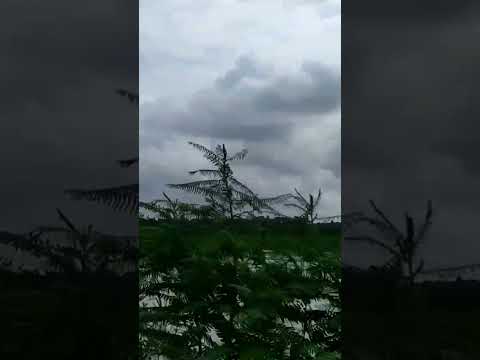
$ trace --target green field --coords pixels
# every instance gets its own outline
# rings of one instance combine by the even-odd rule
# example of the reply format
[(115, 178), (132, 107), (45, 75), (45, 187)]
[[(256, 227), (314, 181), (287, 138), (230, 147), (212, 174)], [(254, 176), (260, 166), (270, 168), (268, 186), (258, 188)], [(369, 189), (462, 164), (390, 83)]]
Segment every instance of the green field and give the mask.
[(340, 255), (341, 234), (339, 229), (324, 229), (318, 225), (292, 224), (275, 224), (269, 225), (257, 224), (245, 221), (227, 224), (207, 223), (195, 223), (151, 225), (141, 225), (139, 234), (141, 243), (155, 241), (168, 243), (171, 236), (181, 238), (184, 243), (196, 248), (207, 248), (214, 245), (225, 232), (229, 232), (238, 244), (246, 247), (266, 249), (278, 252), (292, 252), (299, 255), (309, 256), (315, 253), (331, 252)]

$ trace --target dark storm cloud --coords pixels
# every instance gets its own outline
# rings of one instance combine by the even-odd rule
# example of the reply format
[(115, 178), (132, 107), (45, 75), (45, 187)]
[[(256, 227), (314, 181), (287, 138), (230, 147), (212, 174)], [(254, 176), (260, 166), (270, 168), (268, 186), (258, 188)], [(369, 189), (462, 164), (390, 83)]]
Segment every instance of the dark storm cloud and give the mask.
[(62, 93), (62, 85), (76, 85), (80, 82), (87, 82), (100, 78), (125, 79), (125, 81), (133, 81), (130, 72), (135, 71), (138, 54), (133, 54), (129, 49), (138, 42), (137, 34), (133, 31), (138, 20), (134, 18), (136, 2), (128, 2), (124, 0), (110, 0), (100, 3), (89, 0), (74, 5), (59, 1), (44, 2), (36, 1), (4, 1), (1, 6), (4, 16), (2, 36), (2, 43), (5, 47), (2, 59), (2, 76), (15, 81), (2, 81), (3, 87), (19, 97), (12, 97), (10, 104), (14, 104), (17, 99), (23, 101), (28, 98), (39, 99), (52, 98), (55, 103), (57, 93)]
[(262, 111), (276, 111), (288, 113), (324, 113), (334, 109), (340, 104), (340, 77), (332, 73), (331, 69), (324, 67), (320, 64), (312, 63), (305, 63), (302, 68), (309, 78), (306, 82), (288, 78), (282, 78), (277, 80), (267, 88), (263, 89), (255, 100), (255, 104), (258, 109)]
[(287, 125), (276, 126), (271, 124), (261, 125), (244, 125), (237, 123), (235, 123), (230, 126), (225, 125), (221, 125), (213, 127), (208, 131), (202, 132), (203, 128), (197, 128), (197, 135), (203, 136), (206, 135), (216, 138), (231, 139), (244, 139), (248, 141), (264, 141), (269, 138), (283, 139), (291, 128), (291, 126)]
[[(319, 115), (326, 114), (338, 108), (340, 103), (340, 79), (332, 70), (318, 63), (305, 63), (302, 69), (307, 78), (303, 80), (301, 75), (294, 77), (267, 77), (267, 70), (261, 71), (262, 66), (247, 57), (239, 57), (233, 68), (217, 79), (216, 87), (197, 93), (190, 102), (185, 112), (172, 109), (161, 100), (156, 103), (146, 103), (142, 109), (142, 119), (146, 141), (150, 134), (155, 138), (161, 131), (166, 132), (173, 131), (185, 135), (201, 136), (228, 139), (242, 139), (246, 141), (268, 141), (285, 139), (291, 131), (293, 124), (303, 121), (299, 116), (306, 115)], [(267, 82), (260, 87), (241, 86), (237, 83), (246, 77)]]
[[(342, 114), (342, 206), (345, 211), (366, 210), (367, 199), (373, 199), (401, 225), (403, 212), (410, 211), (421, 219), (428, 199), (432, 199), (435, 210), (434, 226), (425, 246), (426, 266), (451, 265), (475, 262), (480, 246), (472, 240), (476, 231), (471, 219), (480, 216), (480, 211), (476, 205), (477, 185), (480, 173), (475, 159), (479, 146), (475, 136), (479, 131), (478, 119), (479, 111), (475, 103), (480, 74), (477, 69), (480, 50), (477, 44), (480, 9), (475, 2), (411, 1), (392, 3), (370, 1), (360, 4), (347, 4), (343, 6), (343, 13)], [(346, 257), (353, 260), (359, 253), (346, 249)]]
[[(60, 1), (4, 1), (0, 6), (3, 17), (3, 28), (0, 38), (5, 49), (0, 60), (2, 102), (2, 152), (5, 156), (2, 166), (2, 210), (0, 229), (26, 231), (37, 225), (44, 225), (56, 222), (55, 207), (61, 207), (80, 224), (91, 223), (108, 232), (119, 217), (103, 207), (67, 200), (63, 193), (64, 188), (108, 186), (137, 181), (136, 169), (130, 171), (116, 168), (115, 160), (137, 154), (138, 125), (135, 107), (113, 93), (118, 88), (138, 89), (138, 2), (122, 0), (90, 1), (68, 3)], [(125, 230), (132, 229), (132, 225), (125, 225)], [(126, 215), (122, 224), (129, 223)]]

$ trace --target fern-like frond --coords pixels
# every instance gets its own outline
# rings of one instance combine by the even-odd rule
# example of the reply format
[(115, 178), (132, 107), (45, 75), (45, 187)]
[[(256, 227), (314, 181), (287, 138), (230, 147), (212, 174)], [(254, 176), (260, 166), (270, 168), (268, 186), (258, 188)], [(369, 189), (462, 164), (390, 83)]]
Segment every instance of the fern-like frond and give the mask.
[(229, 179), (231, 183), (240, 189), (240, 191), (242, 191), (246, 193), (247, 195), (252, 196), (256, 196), (254, 192), (246, 185), (241, 182), (235, 178), (233, 177), (232, 177)]
[(369, 202), (372, 207), (374, 211), (394, 233), (396, 233), (398, 236), (403, 237), (403, 235), (401, 231), (395, 226), (383, 212), (378, 208), (373, 200), (370, 200)]
[(173, 205), (177, 203), (177, 200), (173, 201), (165, 192), (162, 192), (162, 193), (166, 200), (170, 205)]
[(425, 236), (430, 228), (432, 224), (432, 219), (433, 213), (432, 202), (428, 201), (427, 205), (427, 209), (424, 222), (420, 228), (417, 234), (416, 241), (417, 244), (425, 238)]
[(69, 229), (75, 233), (79, 234), (80, 233), (76, 228), (73, 223), (61, 210), (57, 208), (56, 210), (59, 217), (68, 227)]
[(192, 175), (199, 174), (203, 176), (215, 178), (221, 178), (222, 176), (221, 172), (219, 170), (209, 169), (198, 169), (200, 170), (189, 171), (189, 174)]
[(275, 204), (282, 203), (292, 198), (292, 195), (290, 194), (284, 194), (276, 196), (265, 198), (261, 198), (262, 201), (268, 204)]
[(393, 238), (398, 237), (403, 237), (403, 235), (398, 233), (398, 232), (382, 220), (381, 219), (373, 218), (362, 214), (357, 216), (351, 220), (354, 223), (366, 223), (373, 226), (379, 231), (385, 235), (390, 236)]
[(76, 189), (66, 190), (65, 193), (75, 200), (85, 200), (98, 203), (102, 203), (113, 208), (114, 210), (123, 211), (127, 211), (133, 213), (137, 211), (139, 203), (138, 198), (138, 184), (132, 184), (123, 186), (99, 189), (88, 190)]
[(308, 202), (302, 194), (296, 189), (294, 189), (294, 190), (297, 195), (293, 197), (296, 199), (296, 200), (306, 206), (308, 206)]
[(319, 188), (317, 195), (313, 204), (313, 208), (315, 209), (318, 205), (321, 198), (322, 194), (321, 188)]
[(218, 198), (224, 196), (219, 192), (221, 189), (221, 180), (203, 180), (199, 181), (181, 184), (167, 184), (169, 187), (189, 192), (197, 195), (210, 196), (215, 197), (213, 198)]
[(242, 160), (247, 156), (248, 152), (248, 150), (247, 149), (243, 149), (227, 159), (229, 161)]
[(198, 193), (198, 191), (211, 189), (218, 188), (222, 185), (221, 180), (199, 180), (201, 181), (196, 181), (187, 183), (177, 184), (167, 184), (167, 186), (175, 189), (179, 189), (190, 192), (194, 193)]
[(212, 163), (217, 166), (220, 166), (221, 162), (221, 158), (214, 152), (202, 145), (192, 142), (187, 142), (191, 145), (196, 149), (200, 151), (204, 154), (204, 157)]
[(343, 238), (348, 241), (356, 241), (369, 243), (376, 246), (380, 247), (391, 253), (393, 255), (398, 258), (401, 258), (401, 255), (397, 250), (390, 246), (372, 237), (368, 236), (348, 236)]

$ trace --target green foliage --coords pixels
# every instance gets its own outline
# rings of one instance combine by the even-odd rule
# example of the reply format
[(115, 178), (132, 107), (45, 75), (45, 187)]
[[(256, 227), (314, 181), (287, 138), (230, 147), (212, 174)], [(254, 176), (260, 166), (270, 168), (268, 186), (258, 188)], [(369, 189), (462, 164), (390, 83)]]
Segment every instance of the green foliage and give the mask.
[[(338, 290), (340, 283), (340, 267), (338, 254), (321, 251), (312, 247), (303, 255), (286, 247), (282, 248), (265, 250), (264, 244), (248, 240), (247, 236), (237, 234), (233, 225), (217, 229), (204, 241), (200, 238), (188, 237), (201, 225), (190, 225), (190, 231), (179, 225), (166, 224), (159, 227), (141, 230), (140, 284), (140, 315), (141, 347), (145, 356), (149, 354), (162, 355), (172, 359), (326, 359), (338, 349), (340, 331)], [(315, 305), (316, 301), (326, 302), (324, 306)]]
[[(188, 204), (172, 199), (164, 193), (164, 199), (139, 204), (142, 208), (157, 215), (155, 220), (140, 218), (140, 224), (151, 224), (140, 228), (141, 249), (139, 262), (140, 278), (140, 341), (141, 358), (148, 359), (154, 356), (169, 359), (282, 360), (337, 359), (341, 332), (339, 291), (340, 283), (339, 232), (319, 231), (320, 227), (313, 224), (317, 217), (315, 210), (320, 200), (321, 192), (307, 200), (296, 190), (297, 196), (289, 194), (268, 198), (262, 198), (234, 176), (230, 163), (246, 158), (247, 149), (232, 155), (228, 154), (225, 145), (218, 145), (212, 150), (196, 143), (190, 142), (214, 167), (190, 171), (190, 175), (201, 175), (204, 179), (181, 184), (167, 184), (172, 188), (202, 196), (206, 205)], [(282, 222), (286, 218), (271, 206), (293, 198), (299, 203), (290, 206), (300, 208), (306, 221)], [(275, 221), (259, 218), (261, 213), (274, 214)]]
[(173, 221), (183, 221), (195, 219), (199, 220), (208, 218), (218, 216), (211, 207), (203, 205), (186, 203), (182, 202), (177, 199), (173, 200), (164, 193), (164, 199), (155, 200), (148, 202), (140, 202), (140, 206), (144, 209), (149, 211), (156, 215), (160, 220)]

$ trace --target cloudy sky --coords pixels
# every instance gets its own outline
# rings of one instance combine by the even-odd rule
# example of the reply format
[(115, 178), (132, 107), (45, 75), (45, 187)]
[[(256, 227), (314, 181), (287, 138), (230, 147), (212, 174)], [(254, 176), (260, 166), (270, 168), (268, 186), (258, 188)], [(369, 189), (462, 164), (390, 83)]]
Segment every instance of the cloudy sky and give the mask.
[(63, 192), (69, 188), (100, 188), (138, 182), (138, 174), (135, 168), (129, 171), (118, 167), (116, 160), (136, 155), (138, 145), (137, 108), (114, 93), (117, 88), (137, 89), (138, 83), (138, 3), (130, 0), (85, 1), (66, 4), (60, 0), (53, 0), (49, 2), (6, 0), (0, 6), (4, 18), (0, 40), (5, 48), (0, 59), (0, 71), (2, 76), (1, 91), (3, 97), (1, 138), (2, 150), (0, 231), (27, 232), (38, 226), (60, 225), (55, 209), (60, 208), (79, 228), (92, 223), (100, 231), (136, 234), (136, 217), (131, 215), (115, 213), (106, 206), (68, 199)]
[[(425, 213), (427, 200), (432, 199), (434, 210), (433, 226), (421, 250), (427, 267), (437, 267), (479, 263), (480, 246), (478, 221), (480, 214), (478, 203), (480, 175), (478, 155), (480, 149), (478, 96), (480, 80), (478, 65), (480, 50), (478, 43), (480, 16), (480, 5), (478, 1), (414, 0), (387, 2), (380, 0), (368, 0), (361, 2), (343, 3), (342, 56), (342, 206), (344, 211), (358, 210), (369, 211), (367, 200), (372, 199), (404, 230), (404, 211), (410, 212), (420, 224)], [(345, 244), (344, 255), (348, 262), (360, 261), (363, 255), (358, 249)]]
[[(192, 141), (211, 147), (223, 143), (233, 152), (246, 147), (249, 151), (248, 157), (234, 166), (237, 176), (257, 192), (265, 196), (291, 192), (295, 187), (303, 192), (314, 193), (321, 187), (325, 193), (319, 211), (324, 217), (340, 213), (340, 14), (340, 1), (274, 0), (253, 1), (243, 0), (140, 0), (140, 183), (141, 199), (148, 200), (161, 197), (167, 183), (187, 182), (193, 178), (186, 172), (208, 165), (199, 153), (186, 143)], [(184, 194), (169, 189), (168, 193), (184, 199)]]

